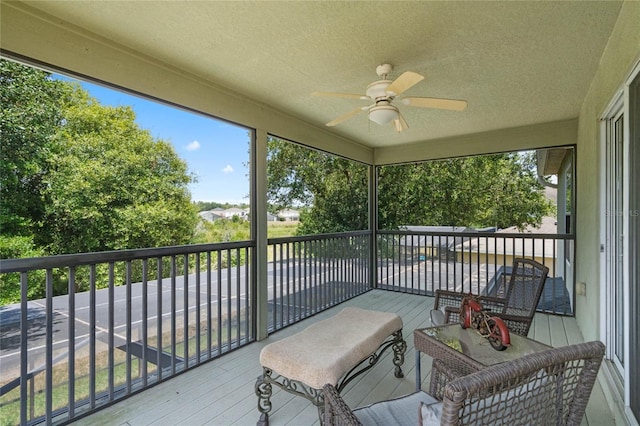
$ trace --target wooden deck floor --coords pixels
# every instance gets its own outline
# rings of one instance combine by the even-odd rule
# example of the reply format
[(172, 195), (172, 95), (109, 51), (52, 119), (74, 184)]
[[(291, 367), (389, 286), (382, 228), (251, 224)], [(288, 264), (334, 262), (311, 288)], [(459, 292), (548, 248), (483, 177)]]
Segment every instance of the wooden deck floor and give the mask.
[[(355, 306), (367, 309), (396, 312), (403, 318), (405, 339), (408, 345), (403, 368), (405, 375), (403, 379), (394, 378), (390, 354), (386, 354), (375, 367), (349, 384), (343, 394), (348, 405), (355, 407), (413, 392), (415, 388), (415, 373), (412, 331), (416, 328), (429, 326), (428, 313), (433, 304), (433, 298), (385, 291), (375, 290), (272, 335), (266, 340), (252, 344), (138, 394), (77, 422), (84, 425), (255, 425), (259, 416), (254, 388), (256, 377), (261, 374), (259, 359), (260, 350), (267, 344), (292, 334), (319, 320), (333, 315), (346, 306)], [(293, 396), (274, 386), (270, 424), (274, 426), (285, 425), (293, 426), (319, 424), (316, 409), (305, 399)], [(570, 318), (537, 314), (529, 337), (554, 346), (562, 346), (583, 341), (575, 320)], [(614, 421), (608, 408), (600, 385), (596, 383), (583, 425), (613, 425)], [(423, 383), (428, 383), (430, 359), (423, 355), (422, 365)]]

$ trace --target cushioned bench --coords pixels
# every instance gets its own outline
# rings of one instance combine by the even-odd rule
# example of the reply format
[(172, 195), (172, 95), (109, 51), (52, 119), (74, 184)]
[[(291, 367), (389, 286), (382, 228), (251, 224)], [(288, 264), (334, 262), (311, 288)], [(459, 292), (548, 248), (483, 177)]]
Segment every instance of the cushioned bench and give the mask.
[(260, 362), (263, 368), (263, 375), (258, 378), (255, 389), (258, 400), (258, 408), (261, 414), (259, 425), (267, 425), (271, 405), (272, 383), (291, 393), (306, 398), (318, 407), (321, 420), (324, 407), (322, 388), (327, 383), (334, 385), (339, 392), (356, 376), (373, 367), (385, 351), (391, 346), (394, 353), (395, 377), (404, 377), (401, 369), (407, 344), (402, 337), (402, 319), (395, 313), (380, 312), (349, 307), (332, 317), (318, 322), (298, 333), (265, 346), (260, 353)]

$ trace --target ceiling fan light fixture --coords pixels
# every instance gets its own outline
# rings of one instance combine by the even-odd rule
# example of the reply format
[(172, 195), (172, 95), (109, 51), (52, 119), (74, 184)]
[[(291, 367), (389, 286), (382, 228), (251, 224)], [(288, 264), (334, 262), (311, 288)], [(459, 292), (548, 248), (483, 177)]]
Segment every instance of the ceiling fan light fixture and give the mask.
[(394, 120), (398, 119), (399, 114), (397, 108), (391, 105), (378, 105), (370, 108), (369, 113), (369, 119), (374, 122), (380, 125), (384, 125), (389, 123)]
[(335, 126), (349, 119), (363, 111), (368, 111), (369, 120), (381, 125), (392, 123), (395, 130), (399, 132), (408, 129), (408, 125), (393, 102), (400, 103), (413, 107), (426, 108), (435, 108), (456, 111), (463, 111), (467, 106), (467, 102), (463, 100), (421, 97), (411, 97), (397, 98), (406, 91), (423, 80), (424, 76), (412, 71), (406, 71), (394, 80), (389, 80), (388, 76), (393, 68), (390, 64), (383, 64), (377, 67), (376, 72), (383, 79), (370, 83), (367, 87), (365, 95), (359, 95), (350, 93), (312, 92), (313, 96), (325, 96), (350, 99), (368, 100), (374, 102), (368, 106), (357, 108), (338, 117), (326, 124), (326, 126)]

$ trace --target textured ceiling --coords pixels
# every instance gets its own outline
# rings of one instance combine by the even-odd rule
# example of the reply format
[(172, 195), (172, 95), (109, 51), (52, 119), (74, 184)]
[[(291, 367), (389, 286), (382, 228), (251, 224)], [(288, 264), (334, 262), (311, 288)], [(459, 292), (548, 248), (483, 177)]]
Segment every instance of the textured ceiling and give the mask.
[(312, 97), (312, 91), (364, 93), (367, 84), (378, 79), (375, 69), (378, 64), (388, 62), (395, 66), (391, 79), (408, 70), (423, 74), (427, 78), (407, 91), (406, 95), (466, 99), (470, 105), (464, 112), (457, 112), (399, 106), (410, 127), (398, 135), (390, 125), (382, 127), (369, 121), (364, 113), (330, 130), (371, 147), (391, 146), (419, 141), (573, 118), (577, 117), (583, 100), (620, 9), (620, 2), (327, 2), (255, 2), (55, 1), (41, 2), (26, 2), (34, 7), (122, 45), (319, 126), (367, 102), (356, 100)]

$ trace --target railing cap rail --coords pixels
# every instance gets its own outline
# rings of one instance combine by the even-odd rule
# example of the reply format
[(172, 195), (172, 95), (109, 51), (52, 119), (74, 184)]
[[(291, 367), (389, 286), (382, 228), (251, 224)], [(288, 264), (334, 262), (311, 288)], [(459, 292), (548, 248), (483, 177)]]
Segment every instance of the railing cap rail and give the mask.
[(320, 234), (300, 236), (286, 237), (268, 238), (268, 245), (275, 244), (282, 244), (294, 242), (317, 240), (323, 240), (337, 238), (344, 238), (356, 236), (363, 236), (370, 235), (373, 233), (369, 230), (363, 230), (357, 231), (340, 232)]
[(32, 258), (6, 259), (0, 260), (0, 273), (23, 272), (34, 270), (70, 267), (112, 262), (163, 257), (187, 254), (196, 254), (206, 252), (251, 247), (255, 247), (255, 241), (246, 241), (204, 244), (174, 246), (155, 248), (147, 248), (72, 254)]
[(560, 234), (538, 233), (510, 233), (478, 231), (451, 232), (435, 231), (422, 231), (400, 230), (378, 230), (376, 234), (383, 235), (415, 235), (441, 237), (486, 237), (503, 239), (501, 238), (522, 238), (531, 239), (535, 238), (540, 239), (557, 239), (566, 240), (575, 238), (575, 234)]

